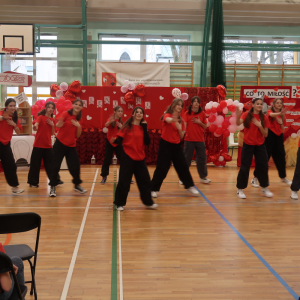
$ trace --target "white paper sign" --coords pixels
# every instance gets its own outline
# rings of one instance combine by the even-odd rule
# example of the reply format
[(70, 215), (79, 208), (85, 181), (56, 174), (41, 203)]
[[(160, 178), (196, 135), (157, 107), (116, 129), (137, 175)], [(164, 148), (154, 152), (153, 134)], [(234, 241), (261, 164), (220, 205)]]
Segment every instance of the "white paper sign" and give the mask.
[(83, 104), (83, 107), (86, 108), (87, 108), (87, 100), (82, 100)]
[(149, 102), (145, 102), (145, 109), (149, 109), (150, 111), (151, 107), (151, 103)]
[(104, 104), (110, 104), (110, 96), (104, 96)]
[(113, 100), (113, 107), (114, 109), (117, 105), (118, 107), (118, 101), (117, 100)]
[(124, 98), (125, 97), (120, 97), (121, 104), (126, 104), (126, 102)]
[(97, 108), (102, 108), (103, 106), (103, 101), (101, 100), (97, 100)]
[(89, 97), (89, 105), (94, 105), (94, 97)]
[(136, 97), (136, 105), (141, 105), (141, 98), (140, 97)]
[(20, 86), (28, 86), (28, 75), (26, 74), (5, 73), (4, 73), (0, 73), (0, 85)]
[(28, 99), (25, 93), (23, 91), (22, 93), (18, 95), (15, 97), (14, 98), (14, 99), (17, 103), (18, 104), (22, 103), (28, 100)]

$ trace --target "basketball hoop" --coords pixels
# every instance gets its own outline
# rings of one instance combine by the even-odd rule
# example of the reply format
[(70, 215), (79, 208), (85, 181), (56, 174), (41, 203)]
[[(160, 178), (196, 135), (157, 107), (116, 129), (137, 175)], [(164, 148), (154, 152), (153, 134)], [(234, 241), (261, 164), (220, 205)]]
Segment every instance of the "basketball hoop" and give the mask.
[(5, 52), (5, 58), (3, 58), (7, 61), (9, 61), (14, 62), (17, 54), (20, 50), (19, 48), (2, 48), (2, 51)]

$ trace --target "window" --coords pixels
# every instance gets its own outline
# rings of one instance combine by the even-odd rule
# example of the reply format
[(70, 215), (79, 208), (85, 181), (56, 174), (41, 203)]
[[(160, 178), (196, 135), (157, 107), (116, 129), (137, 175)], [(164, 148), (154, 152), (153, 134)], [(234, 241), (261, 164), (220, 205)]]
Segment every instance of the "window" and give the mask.
[[(101, 44), (98, 49), (98, 59), (101, 61), (136, 61), (157, 62), (190, 62), (189, 46), (169, 45), (130, 45), (122, 44), (124, 45), (110, 44)], [(156, 35), (158, 36), (146, 35), (125, 35), (121, 36), (116, 34), (117, 35), (99, 35), (99, 40), (108, 41), (152, 41), (175, 42), (189, 42), (189, 36), (164, 36)]]
[[(240, 63), (251, 63), (252, 61), (252, 51), (231, 50), (230, 50), (226, 50), (225, 53), (225, 62), (228, 63), (235, 63), (233, 62)], [(252, 40), (241, 40), (227, 39), (223, 42), (230, 43), (252, 43)]]

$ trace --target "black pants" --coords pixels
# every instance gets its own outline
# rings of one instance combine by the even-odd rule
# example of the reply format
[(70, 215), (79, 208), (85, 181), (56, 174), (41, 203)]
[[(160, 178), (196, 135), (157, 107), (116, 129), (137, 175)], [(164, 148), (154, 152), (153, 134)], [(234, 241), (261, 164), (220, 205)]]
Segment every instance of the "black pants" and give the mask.
[(268, 158), (266, 149), (265, 144), (259, 145), (261, 146), (255, 145), (249, 145), (245, 143), (243, 145), (241, 157), (241, 166), (238, 174), (237, 181), (237, 185), (236, 185), (238, 189), (244, 189), (247, 187), (249, 178), (249, 173), (252, 161), (253, 155), (255, 156), (255, 172), (261, 187), (265, 188), (269, 186), (268, 169)]
[(128, 194), (130, 189), (131, 181), (133, 174), (135, 175), (136, 181), (140, 194), (141, 200), (145, 205), (150, 206), (154, 203), (151, 197), (151, 188), (150, 177), (149, 172), (146, 165), (145, 160), (139, 161), (134, 160), (129, 157), (124, 151), (122, 157), (120, 164), (119, 182), (116, 189), (114, 205), (119, 206), (125, 206), (127, 201)]
[(297, 160), (296, 167), (295, 169), (293, 178), (291, 188), (292, 191), (299, 191), (300, 187), (300, 146), (298, 149), (297, 156)]
[(15, 161), (10, 144), (10, 142), (6, 145), (5, 145), (0, 142), (0, 157), (6, 180), (8, 184), (12, 187), (17, 187), (19, 184), (17, 174), (17, 167)]
[[(267, 152), (268, 157), (268, 161), (272, 155), (273, 160), (278, 171), (279, 177), (283, 179), (284, 178), (286, 177), (286, 164), (284, 144), (284, 137), (282, 133), (279, 137), (273, 132), (270, 130), (268, 130), (268, 135), (265, 140), (265, 144)], [(254, 176), (257, 177), (257, 172), (255, 167)]]
[[(31, 156), (30, 167), (28, 175), (28, 181), (27, 183), (31, 185), (38, 185), (39, 183), (39, 177), (40, 173), (41, 161), (43, 160), (46, 173), (49, 179), (50, 179), (51, 175), (53, 159), (53, 149), (51, 148), (42, 148), (34, 147)], [(59, 173), (57, 179), (59, 182), (60, 178)]]
[(50, 182), (49, 185), (52, 186), (56, 186), (58, 182), (58, 174), (64, 157), (66, 157), (66, 160), (69, 171), (73, 178), (72, 182), (76, 185), (82, 183), (82, 182), (80, 178), (80, 163), (76, 147), (70, 147), (63, 145), (57, 138), (53, 147), (53, 161), (50, 178)]
[(118, 145), (115, 147), (112, 146), (108, 140), (106, 140), (105, 152), (105, 156), (100, 176), (105, 177), (109, 175), (109, 166), (110, 166), (114, 151), (115, 152), (117, 157), (121, 162), (122, 152), (123, 154), (123, 149), (122, 145)]
[(173, 162), (174, 167), (180, 179), (183, 183), (186, 189), (190, 187), (195, 186), (187, 164), (186, 159), (184, 155), (183, 150), (180, 144), (176, 144), (170, 143), (166, 141), (161, 138), (159, 143), (159, 147), (157, 161), (157, 165), (151, 183), (152, 187), (152, 191), (159, 191), (163, 182), (166, 177), (171, 165), (171, 162)]

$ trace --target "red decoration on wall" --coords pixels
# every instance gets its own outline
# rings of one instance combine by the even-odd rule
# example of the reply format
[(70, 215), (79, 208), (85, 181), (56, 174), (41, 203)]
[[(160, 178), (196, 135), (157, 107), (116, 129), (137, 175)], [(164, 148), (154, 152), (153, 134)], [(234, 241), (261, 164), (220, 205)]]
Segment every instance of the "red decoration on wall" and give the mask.
[(134, 99), (134, 97), (133, 92), (127, 92), (124, 98), (126, 99), (124, 100), (128, 103), (133, 103)]
[(56, 93), (59, 89), (60, 91), (60, 86), (59, 86), (56, 84), (52, 84), (50, 87), (50, 94), (52, 97), (56, 97)]
[(81, 92), (81, 85), (80, 81), (76, 80), (72, 82), (69, 86), (68, 91), (69, 91), (75, 95), (75, 96), (79, 96)]
[(133, 92), (134, 94), (135, 95), (139, 97), (141, 97), (145, 96), (146, 92), (145, 91), (145, 86), (142, 84), (140, 84), (135, 87)]

